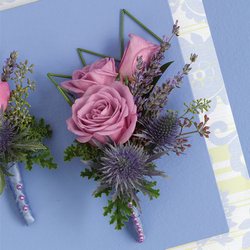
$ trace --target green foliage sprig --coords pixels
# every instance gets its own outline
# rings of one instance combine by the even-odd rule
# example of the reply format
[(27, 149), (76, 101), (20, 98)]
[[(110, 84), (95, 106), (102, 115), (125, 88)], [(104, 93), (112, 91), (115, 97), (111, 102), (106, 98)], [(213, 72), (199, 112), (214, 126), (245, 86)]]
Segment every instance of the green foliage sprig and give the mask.
[(7, 111), (6, 111), (5, 115), (10, 122), (20, 130), (24, 129), (29, 126), (32, 121), (32, 116), (29, 111), (31, 106), (27, 100), (29, 96), (29, 91), (35, 91), (35, 82), (29, 78), (29, 74), (32, 74), (34, 66), (33, 64), (29, 65), (28, 61), (26, 59), (24, 62), (16, 63), (16, 68), (10, 76), (10, 80), (14, 83), (15, 89), (12, 90)]
[(74, 141), (69, 147), (67, 147), (64, 153), (64, 160), (66, 161), (70, 161), (74, 158), (79, 158), (83, 161), (90, 161), (88, 160), (96, 161), (100, 156), (101, 150), (89, 144), (84, 144), (78, 142), (78, 141)]
[[(184, 113), (180, 118), (180, 124), (181, 130), (180, 135), (183, 136), (187, 136), (191, 134), (197, 133), (204, 137), (208, 138), (210, 133), (209, 128), (207, 125), (209, 118), (206, 114), (203, 116), (203, 120), (199, 122), (195, 120), (195, 115), (199, 115), (209, 111), (211, 102), (212, 101), (205, 98), (199, 98), (201, 99), (194, 100), (189, 104), (184, 103), (185, 108)], [(192, 126), (196, 129), (191, 131), (185, 132), (183, 132), (184, 129), (191, 128)]]
[(186, 107), (186, 111), (185, 109), (184, 114), (190, 113), (194, 114), (198, 114), (206, 112), (210, 109), (211, 100), (209, 100), (205, 98), (199, 98), (201, 99), (193, 100), (190, 104), (184, 103), (184, 106)]
[(132, 211), (128, 206), (129, 202), (129, 201), (126, 200), (121, 198), (118, 198), (114, 200), (108, 200), (108, 205), (104, 207), (104, 211), (103, 215), (106, 216), (110, 215), (110, 224), (115, 224), (115, 229), (120, 230), (124, 227), (125, 223), (128, 222), (130, 215), (131, 217)]
[(25, 163), (26, 169), (31, 170), (33, 165), (35, 164), (52, 169), (56, 168), (57, 166), (53, 159), (50, 150), (44, 144), (44, 140), (51, 137), (52, 131), (49, 125), (47, 125), (43, 119), (37, 120), (30, 112), (31, 105), (29, 104), (28, 99), (30, 92), (35, 90), (35, 81), (30, 78), (30, 76), (33, 72), (34, 64), (29, 64), (27, 60), (23, 62), (17, 62), (18, 53), (14, 51), (6, 61), (1, 75), (1, 79), (11, 84), (13, 88), (11, 92), (7, 110), (3, 113), (0, 114), (0, 150), (1, 148), (0, 157), (0, 194), (3, 190), (5, 185), (5, 178), (8, 174), (8, 164), (15, 162)]

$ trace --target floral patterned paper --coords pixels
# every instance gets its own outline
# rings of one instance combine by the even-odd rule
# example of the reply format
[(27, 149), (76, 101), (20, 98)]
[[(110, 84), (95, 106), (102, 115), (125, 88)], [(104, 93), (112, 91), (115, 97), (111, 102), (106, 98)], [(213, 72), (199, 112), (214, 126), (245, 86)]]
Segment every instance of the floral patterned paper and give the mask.
[(249, 177), (233, 117), (220, 68), (213, 43), (203, 4), (201, 0), (168, 0), (174, 20), (178, 19), (182, 28), (180, 36), (180, 45), (185, 61), (193, 51), (199, 55), (198, 61), (194, 66), (189, 78), (193, 92), (195, 98), (200, 97), (204, 97), (212, 100), (212, 108), (209, 115), (212, 122), (211, 127), (212, 135), (207, 141), (207, 145), (219, 189), (222, 202), (230, 230), (229, 233), (177, 247), (170, 249), (173, 250), (250, 250), (250, 182)]

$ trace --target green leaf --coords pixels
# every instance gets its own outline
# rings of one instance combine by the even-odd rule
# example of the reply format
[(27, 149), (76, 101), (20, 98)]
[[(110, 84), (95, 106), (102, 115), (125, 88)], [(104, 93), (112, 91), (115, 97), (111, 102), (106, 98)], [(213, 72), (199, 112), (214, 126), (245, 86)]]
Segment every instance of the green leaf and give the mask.
[(3, 192), (6, 184), (5, 180), (5, 176), (1, 169), (0, 170), (0, 196)]
[(147, 183), (145, 180), (143, 187), (144, 191), (143, 189), (143, 192), (146, 196), (146, 193), (149, 197), (151, 201), (154, 198), (158, 198), (160, 195), (160, 190), (158, 189), (154, 189), (154, 188), (157, 184), (157, 182), (155, 181), (151, 182), (147, 181)]
[(158, 82), (162, 75), (163, 74), (165, 73), (165, 72), (174, 61), (169, 61), (171, 62), (165, 63), (165, 64), (161, 66), (161, 72), (163, 73), (159, 76), (155, 77), (151, 84), (152, 86), (151, 90), (144, 96), (147, 98), (148, 98), (153, 91)]
[(112, 200), (109, 200), (108, 203), (108, 205), (102, 209), (104, 209), (104, 211), (103, 215), (106, 216), (109, 214), (111, 214), (114, 206), (114, 204)]
[(104, 195), (108, 196), (110, 194), (111, 190), (112, 189), (107, 188), (106, 189), (98, 190), (94, 193), (94, 197), (97, 198), (101, 198), (103, 194)]
[(104, 211), (103, 215), (106, 216), (110, 214), (110, 224), (115, 224), (115, 229), (117, 230), (121, 230), (129, 219), (132, 213), (132, 210), (128, 208), (128, 203), (130, 202), (126, 199), (117, 198), (114, 200), (110, 200), (109, 199), (108, 204), (105, 208), (104, 206)]
[(162, 75), (166, 70), (167, 70), (172, 63), (174, 63), (174, 61), (169, 61), (171, 62), (168, 62), (161, 66)]
[[(168, 62), (162, 65), (160, 69), (161, 69), (162, 74), (166, 73), (165, 72), (174, 61), (169, 61), (171, 62)], [(159, 80), (161, 77), (162, 76), (159, 76), (155, 77), (153, 82), (152, 85), (156, 85)]]
[(19, 143), (14, 145), (13, 147), (20, 150), (31, 151), (35, 151), (44, 150), (48, 149), (41, 143), (35, 142), (25, 142), (23, 143)]
[(185, 114), (189, 113), (194, 114), (198, 114), (206, 112), (210, 109), (211, 100), (209, 100), (205, 98), (199, 98), (201, 99), (194, 100), (189, 104), (184, 103), (185, 108), (186, 106)]
[[(99, 198), (102, 197), (103, 194), (107, 196), (111, 193), (112, 190), (111, 187), (103, 186), (105, 185), (100, 185), (94, 192), (93, 194), (95, 198)], [(94, 179), (96, 180), (100, 179), (99, 175), (98, 178)]]
[(24, 163), (26, 164), (26, 168), (27, 170), (31, 170), (34, 164), (36, 164), (42, 167), (42, 168), (55, 169), (57, 168), (57, 164), (53, 161), (53, 158), (49, 149), (47, 147), (46, 150), (43, 150), (35, 153), (31, 153), (27, 154), (26, 159), (25, 157)]
[(80, 142), (75, 141), (74, 143), (67, 148), (66, 149), (64, 153), (64, 160), (66, 161), (70, 161), (74, 158), (81, 158), (81, 160), (86, 161), (93, 160), (91, 161), (96, 161), (100, 154), (101, 153), (99, 149), (88, 144), (78, 143)]
[(84, 171), (81, 172), (81, 177), (91, 179), (97, 180), (98, 178), (97, 172), (93, 169), (91, 168), (92, 169), (85, 168)]
[(52, 134), (52, 130), (50, 126), (51, 125), (46, 124), (44, 119), (36, 120), (34, 116), (33, 119), (32, 126), (30, 128), (29, 136), (28, 136), (30, 139), (41, 140), (44, 138), (51, 138)]

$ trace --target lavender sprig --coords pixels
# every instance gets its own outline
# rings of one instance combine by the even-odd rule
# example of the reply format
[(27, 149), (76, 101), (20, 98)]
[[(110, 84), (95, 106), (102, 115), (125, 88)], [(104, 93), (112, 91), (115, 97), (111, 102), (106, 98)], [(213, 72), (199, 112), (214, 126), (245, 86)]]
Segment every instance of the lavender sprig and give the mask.
[(147, 115), (154, 117), (158, 117), (162, 110), (166, 105), (168, 101), (168, 97), (172, 90), (176, 88), (179, 88), (183, 80), (184, 76), (188, 74), (192, 68), (191, 67), (192, 63), (196, 60), (198, 56), (195, 54), (191, 54), (190, 59), (190, 63), (185, 64), (182, 70), (182, 72), (178, 72), (174, 77), (170, 78), (161, 86), (155, 86), (154, 90), (152, 92), (147, 100), (143, 103), (143, 107)]
[(164, 43), (161, 43), (159, 51), (155, 54), (153, 56), (151, 60), (149, 66), (148, 64), (144, 62), (142, 57), (138, 57), (137, 60), (137, 64), (136, 71), (133, 76), (130, 85), (131, 93), (135, 96), (142, 96), (147, 94), (152, 88), (152, 83), (154, 80), (154, 78), (159, 76), (162, 74), (161, 69), (161, 63), (164, 59), (164, 54), (169, 47), (169, 43), (165, 41), (162, 42)]
[(9, 58), (7, 58), (5, 63), (3, 67), (3, 70), (1, 76), (1, 81), (5, 82), (9, 80), (11, 76), (14, 72), (15, 68), (17, 67), (17, 63), (16, 63), (18, 55), (18, 52), (14, 51), (12, 53), (11, 51)]
[(142, 57), (137, 57), (137, 64), (136, 71), (133, 76), (129, 83), (129, 88), (135, 99), (135, 102), (138, 108), (138, 113), (142, 112), (144, 103), (148, 97), (155, 87), (156, 83), (154, 80), (162, 75), (162, 69), (161, 71), (162, 62), (165, 58), (164, 53), (169, 49), (171, 45), (170, 43), (173, 37), (179, 35), (179, 30), (178, 21), (173, 25), (172, 33), (169, 38), (165, 36), (162, 43), (160, 45), (160, 49), (155, 53), (150, 61), (149, 65), (143, 61)]
[(177, 35), (175, 36), (179, 36), (180, 28), (179, 24), (178, 26), (178, 21), (177, 19), (174, 25), (173, 24), (172, 34)]

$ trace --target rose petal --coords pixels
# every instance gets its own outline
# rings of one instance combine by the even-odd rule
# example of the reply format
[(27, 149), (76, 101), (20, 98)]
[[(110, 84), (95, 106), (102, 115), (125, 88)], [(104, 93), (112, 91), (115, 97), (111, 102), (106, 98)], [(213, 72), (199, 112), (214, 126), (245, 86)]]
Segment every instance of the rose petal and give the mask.
[(66, 121), (68, 130), (75, 134), (75, 135), (82, 136), (89, 136), (91, 135), (87, 133), (82, 130), (79, 129), (75, 122), (74, 122), (72, 118), (70, 118)]
[(83, 95), (90, 86), (96, 85), (96, 82), (88, 80), (85, 80), (80, 79), (76, 80), (72, 80), (66, 81), (61, 84), (61, 87), (69, 91), (78, 95), (79, 96)]
[(0, 80), (0, 112), (2, 108), (4, 112), (5, 111), (8, 105), (9, 100), (10, 96), (10, 88), (8, 83), (6, 82), (1, 82)]
[(77, 70), (73, 72), (72, 76), (72, 80), (66, 81), (62, 83), (62, 87), (67, 90), (80, 96), (91, 86), (94, 85), (108, 85), (112, 84), (115, 80), (118, 74), (117, 74), (115, 66), (115, 60), (112, 58), (103, 58), (105, 59), (101, 59), (90, 65), (86, 66), (82, 69)]
[(85, 143), (89, 142), (92, 138), (94, 136), (90, 135), (92, 136), (80, 137), (78, 137), (75, 139), (81, 143)]
[(130, 117), (130, 119), (131, 119), (129, 123), (130, 123), (128, 127), (126, 129), (124, 128), (121, 134), (121, 136), (118, 141), (118, 144), (122, 144), (128, 141), (133, 133), (136, 127), (137, 119), (137, 114), (135, 114)]

